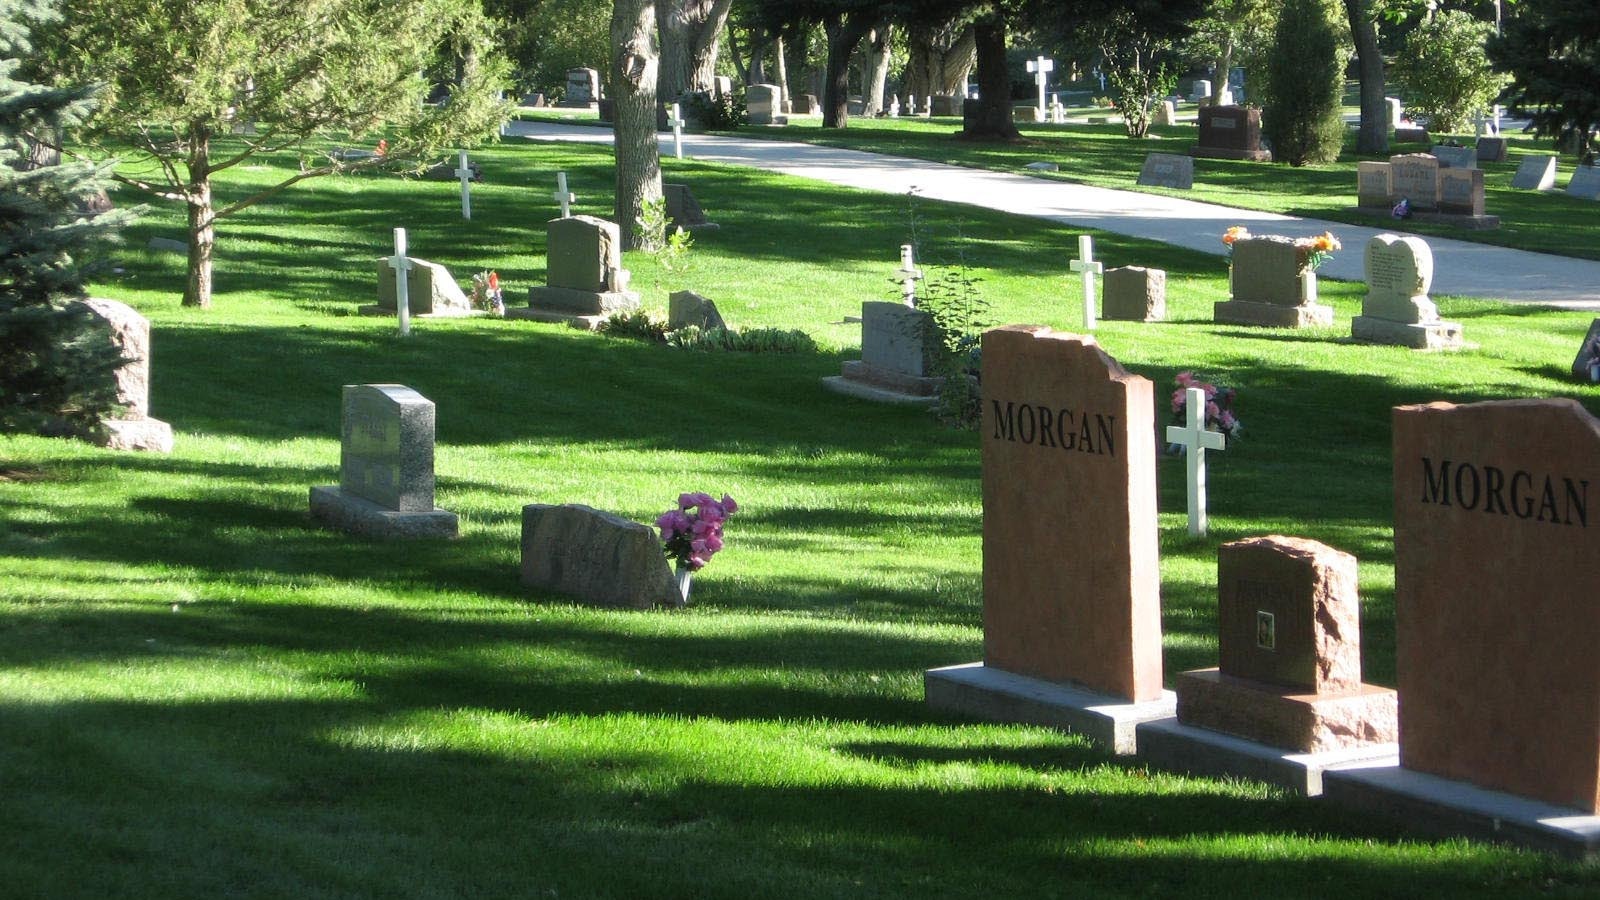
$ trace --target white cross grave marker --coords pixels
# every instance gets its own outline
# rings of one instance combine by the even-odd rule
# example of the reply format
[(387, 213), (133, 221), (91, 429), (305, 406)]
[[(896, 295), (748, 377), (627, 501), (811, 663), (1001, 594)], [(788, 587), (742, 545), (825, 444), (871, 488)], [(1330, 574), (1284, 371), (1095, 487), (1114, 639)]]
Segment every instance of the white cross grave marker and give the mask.
[(575, 194), (569, 193), (566, 174), (563, 170), (557, 174), (558, 187), (556, 193), (551, 196), (561, 205), (561, 218), (570, 218), (570, 204), (576, 200)]
[(454, 173), (460, 180), (461, 190), (462, 213), (464, 220), (471, 221), (470, 183), (473, 174), (468, 164), (468, 152), (464, 149), (460, 149), (458, 160), (458, 167)]
[(686, 122), (682, 117), (679, 103), (673, 103), (671, 107), (671, 115), (670, 122), (673, 132), (675, 152), (675, 156), (678, 160), (683, 158), (682, 129)]
[(1190, 387), (1185, 392), (1186, 426), (1169, 426), (1166, 431), (1166, 440), (1186, 447), (1188, 478), (1188, 533), (1192, 536), (1204, 536), (1207, 532), (1204, 455), (1206, 450), (1225, 450), (1225, 440), (1222, 434), (1207, 430), (1204, 426), (1207, 400), (1204, 390)]
[(923, 277), (923, 273), (915, 264), (913, 246), (909, 244), (901, 245), (901, 267), (896, 274), (901, 285), (904, 304), (909, 307), (916, 308), (916, 284)]
[(394, 228), (395, 255), (387, 260), (387, 264), (395, 271), (396, 302), (399, 324), (399, 334), (404, 337), (410, 334), (410, 322), (408, 272), (414, 266), (407, 257), (407, 240), (405, 228)]
[(1041, 55), (1027, 62), (1027, 71), (1035, 75), (1039, 95), (1038, 104), (1038, 120), (1044, 121), (1046, 113), (1046, 90), (1048, 75), (1053, 69), (1053, 60)]
[(1081, 273), (1082, 279), (1085, 328), (1092, 331), (1096, 324), (1096, 304), (1095, 277), (1103, 273), (1103, 264), (1093, 259), (1093, 246), (1092, 237), (1088, 235), (1079, 235), (1079, 258), (1070, 262), (1070, 270)]

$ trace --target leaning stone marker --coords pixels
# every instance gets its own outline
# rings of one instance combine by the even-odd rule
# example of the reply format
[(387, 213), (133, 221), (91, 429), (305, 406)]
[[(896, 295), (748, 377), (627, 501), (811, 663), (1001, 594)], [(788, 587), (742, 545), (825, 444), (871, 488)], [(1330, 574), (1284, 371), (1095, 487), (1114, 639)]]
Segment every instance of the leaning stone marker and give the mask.
[(1104, 270), (1102, 288), (1103, 319), (1148, 322), (1162, 321), (1165, 317), (1166, 271), (1158, 269), (1128, 266)]
[(562, 594), (591, 605), (648, 609), (660, 605), (681, 605), (682, 598), (654, 528), (585, 506), (531, 504), (523, 507), (521, 550), (521, 584)]
[(1317, 304), (1316, 278), (1292, 240), (1279, 236), (1262, 236), (1238, 240), (1233, 244), (1230, 273), (1231, 300), (1214, 304), (1214, 321), (1221, 323), (1296, 328), (1333, 323), (1332, 307)]
[(669, 295), (669, 310), (668, 327), (673, 331), (690, 325), (703, 330), (715, 328), (726, 329), (726, 324), (713, 301), (691, 291), (678, 291)]
[(434, 506), (434, 465), (435, 405), (409, 387), (396, 384), (344, 385), (343, 400), (340, 485), (310, 488), (310, 507), (313, 518), (352, 533), (387, 539), (455, 537), (458, 532), (457, 515)]
[(1396, 760), (1396, 691), (1362, 684), (1356, 558), (1311, 540), (1271, 535), (1224, 544), (1218, 551), (1219, 667), (1182, 673), (1177, 679), (1178, 723), (1150, 723), (1140, 727), (1141, 756), (1162, 767), (1213, 775), (1260, 777), (1311, 796), (1321, 793), (1321, 771), (1359, 759)]
[(1081, 732), (1119, 753), (1133, 752), (1136, 722), (1171, 715), (1172, 694), (1163, 691), (1156, 522), (1154, 405), (1151, 382), (1127, 372), (1090, 338), (1020, 324), (991, 330), (983, 336), (983, 397), (984, 663), (930, 670), (924, 678), (929, 705), (992, 718), (1050, 724)]
[[(407, 276), (408, 304), (411, 316), (453, 317), (472, 315), (471, 302), (445, 267), (419, 258), (409, 257), (410, 268)], [(361, 313), (369, 315), (393, 316), (397, 313), (396, 273), (388, 257), (376, 260), (378, 302), (374, 305), (361, 307)]]
[(935, 402), (942, 380), (935, 376), (935, 329), (929, 313), (897, 302), (873, 301), (862, 305), (862, 359), (843, 362), (841, 375), (823, 378), (824, 387), (834, 392), (880, 402), (917, 405), (927, 405)]
[(507, 310), (507, 317), (564, 323), (594, 331), (611, 313), (635, 309), (640, 305), (640, 294), (627, 290), (632, 274), (621, 266), (620, 233), (615, 223), (593, 217), (580, 215), (551, 220), (547, 225), (547, 285), (529, 288), (529, 307)]
[(1566, 191), (1568, 195), (1582, 199), (1593, 200), (1600, 199), (1600, 166), (1586, 165), (1576, 167), (1571, 177)]
[(1462, 346), (1462, 325), (1441, 320), (1428, 294), (1433, 274), (1433, 256), (1427, 243), (1419, 237), (1380, 234), (1369, 240), (1365, 250), (1364, 266), (1368, 289), (1363, 301), (1363, 314), (1352, 319), (1352, 336), (1359, 341), (1404, 346), (1416, 349), (1454, 349)]
[(1149, 153), (1136, 183), (1142, 186), (1155, 186), (1183, 190), (1188, 190), (1193, 188), (1194, 166), (1193, 158), (1185, 155), (1157, 153)]
[(1595, 319), (1591, 324), (1571, 367), (1573, 376), (1583, 381), (1600, 381), (1595, 375), (1594, 368), (1600, 365), (1600, 319)]
[(114, 300), (91, 298), (80, 302), (92, 314), (104, 339), (115, 347), (125, 362), (114, 371), (116, 403), (126, 409), (118, 418), (102, 420), (90, 437), (101, 446), (119, 450), (144, 450), (164, 453), (173, 450), (173, 436), (170, 424), (150, 417), (149, 394), (150, 372), (150, 322), (133, 308)]
[(1540, 156), (1538, 157), (1524, 157), (1512, 179), (1512, 187), (1517, 189), (1541, 191), (1554, 189), (1557, 172), (1557, 156)]

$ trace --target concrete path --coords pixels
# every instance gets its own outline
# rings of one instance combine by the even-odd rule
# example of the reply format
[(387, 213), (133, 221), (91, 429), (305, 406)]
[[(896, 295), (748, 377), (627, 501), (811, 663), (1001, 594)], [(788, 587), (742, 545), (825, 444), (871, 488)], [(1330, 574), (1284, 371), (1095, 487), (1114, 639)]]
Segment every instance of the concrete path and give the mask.
[[(901, 194), (915, 188), (921, 196), (1158, 241), (1221, 256), (1221, 234), (1231, 225), (1243, 225), (1254, 233), (1303, 237), (1334, 231), (1346, 248), (1318, 271), (1329, 278), (1363, 281), (1363, 247), (1380, 229), (1238, 209), (1163, 196), (1067, 183), (1055, 180), (791, 142), (704, 135), (684, 135), (684, 154), (701, 160), (735, 164), (869, 190)], [(1424, 235), (1434, 254), (1435, 275), (1432, 293), (1600, 310), (1600, 261), (1582, 260)], [(516, 122), (507, 134), (539, 140), (611, 143), (610, 129), (545, 122)], [(663, 150), (670, 153), (671, 135), (663, 137)]]

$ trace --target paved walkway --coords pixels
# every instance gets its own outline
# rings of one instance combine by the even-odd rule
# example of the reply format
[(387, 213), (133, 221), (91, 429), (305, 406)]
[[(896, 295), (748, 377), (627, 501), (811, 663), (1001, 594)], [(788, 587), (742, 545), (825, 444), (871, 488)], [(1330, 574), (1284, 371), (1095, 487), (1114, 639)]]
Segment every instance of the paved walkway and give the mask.
[[(1220, 234), (1231, 225), (1245, 225), (1251, 232), (1302, 237), (1333, 231), (1347, 248), (1318, 271), (1331, 278), (1362, 281), (1362, 248), (1379, 229), (1239, 209), (1157, 195), (1081, 185), (1017, 174), (989, 171), (802, 143), (704, 135), (685, 135), (684, 153), (697, 159), (746, 166), (875, 191), (900, 194), (917, 187), (920, 196), (1154, 240), (1221, 256)], [(1435, 275), (1432, 293), (1600, 310), (1600, 261), (1582, 260), (1429, 236), (1424, 236), (1434, 253)], [(612, 132), (604, 128), (541, 122), (513, 122), (508, 134), (537, 140), (611, 143)], [(671, 147), (671, 136), (664, 137), (663, 149)]]

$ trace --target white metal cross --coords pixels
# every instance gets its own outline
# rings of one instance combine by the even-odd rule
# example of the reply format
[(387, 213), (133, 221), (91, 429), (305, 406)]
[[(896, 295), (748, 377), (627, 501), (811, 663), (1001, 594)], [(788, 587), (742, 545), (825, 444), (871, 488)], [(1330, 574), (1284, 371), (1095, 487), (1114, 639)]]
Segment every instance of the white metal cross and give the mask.
[(683, 158), (682, 129), (685, 124), (683, 120), (679, 103), (673, 103), (671, 107), (671, 117), (670, 122), (673, 132), (675, 151), (675, 156), (678, 160)]
[(1045, 119), (1046, 109), (1046, 90), (1048, 75), (1053, 69), (1053, 60), (1041, 55), (1027, 62), (1027, 71), (1035, 75), (1039, 95), (1038, 104), (1038, 117), (1041, 122)]
[(1166, 441), (1186, 447), (1188, 479), (1188, 533), (1192, 536), (1204, 536), (1207, 532), (1204, 454), (1206, 450), (1225, 450), (1225, 440), (1222, 434), (1204, 428), (1207, 400), (1204, 390), (1190, 387), (1185, 392), (1186, 426), (1169, 426), (1166, 431)]
[(561, 218), (570, 218), (570, 204), (576, 200), (575, 194), (569, 193), (566, 174), (563, 170), (557, 173), (558, 189), (552, 196), (561, 205)]
[(395, 255), (387, 260), (387, 264), (395, 271), (396, 302), (399, 324), (399, 334), (404, 337), (410, 333), (409, 282), (408, 272), (414, 266), (407, 256), (407, 236), (404, 228), (394, 228)]
[(471, 220), (470, 184), (473, 173), (468, 164), (468, 152), (464, 149), (460, 149), (458, 160), (458, 167), (454, 173), (460, 180), (461, 188), (461, 195), (462, 213), (464, 220)]
[(1082, 280), (1085, 328), (1090, 331), (1096, 327), (1096, 300), (1095, 277), (1103, 273), (1103, 264), (1093, 259), (1093, 244), (1091, 235), (1079, 235), (1079, 258), (1070, 262), (1070, 270), (1081, 273)]
[(909, 307), (916, 308), (916, 284), (923, 277), (923, 273), (915, 264), (913, 246), (909, 244), (901, 245), (901, 267), (896, 274), (901, 286), (904, 305)]

